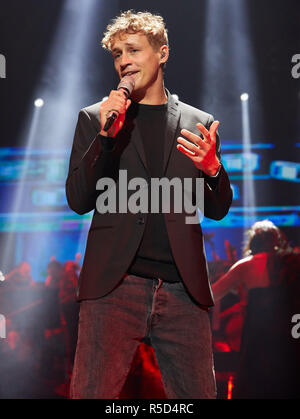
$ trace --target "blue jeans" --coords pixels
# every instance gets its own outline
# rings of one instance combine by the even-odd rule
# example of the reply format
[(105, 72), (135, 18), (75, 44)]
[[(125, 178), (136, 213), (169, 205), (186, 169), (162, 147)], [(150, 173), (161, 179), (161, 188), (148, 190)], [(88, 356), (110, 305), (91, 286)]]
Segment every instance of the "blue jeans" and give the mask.
[(168, 283), (158, 279), (148, 279), (128, 274), (115, 289), (105, 296), (94, 300), (81, 301), (79, 321), (78, 339), (71, 384), (71, 398), (118, 398), (130, 370), (135, 353), (141, 341), (145, 338), (150, 339), (161, 373), (166, 396), (171, 399), (191, 398), (196, 399), (216, 398), (216, 390), (213, 363), (210, 322), (208, 311), (202, 308), (191, 299), (182, 283)]

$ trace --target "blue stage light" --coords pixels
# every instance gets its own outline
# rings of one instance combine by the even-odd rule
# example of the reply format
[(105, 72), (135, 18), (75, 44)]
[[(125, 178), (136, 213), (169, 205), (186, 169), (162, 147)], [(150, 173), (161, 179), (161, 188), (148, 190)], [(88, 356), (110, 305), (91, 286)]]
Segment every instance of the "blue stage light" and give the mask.
[(258, 170), (260, 166), (261, 155), (256, 153), (234, 153), (230, 154), (224, 154), (222, 157), (222, 162), (225, 168), (229, 172), (242, 172), (240, 171), (248, 172), (252, 172)]
[(285, 161), (275, 161), (271, 163), (270, 168), (270, 173), (271, 177), (273, 177), (277, 179), (291, 181), (296, 182), (300, 182), (300, 163)]

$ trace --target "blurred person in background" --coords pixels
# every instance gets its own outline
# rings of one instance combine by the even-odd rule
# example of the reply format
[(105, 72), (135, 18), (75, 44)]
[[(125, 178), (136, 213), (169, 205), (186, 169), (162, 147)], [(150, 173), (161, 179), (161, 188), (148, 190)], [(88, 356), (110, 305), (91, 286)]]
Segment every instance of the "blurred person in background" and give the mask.
[(233, 397), (238, 398), (282, 398), (299, 397), (298, 382), (300, 370), (300, 352), (299, 343), (291, 334), (292, 325), (291, 320), (295, 313), (300, 313), (300, 254), (293, 250), (283, 232), (268, 219), (254, 223), (248, 231), (242, 259), (235, 263), (212, 287), (216, 302), (232, 291), (239, 293), (241, 304), (241, 315), (243, 320), (241, 324), (240, 364), (236, 376)]

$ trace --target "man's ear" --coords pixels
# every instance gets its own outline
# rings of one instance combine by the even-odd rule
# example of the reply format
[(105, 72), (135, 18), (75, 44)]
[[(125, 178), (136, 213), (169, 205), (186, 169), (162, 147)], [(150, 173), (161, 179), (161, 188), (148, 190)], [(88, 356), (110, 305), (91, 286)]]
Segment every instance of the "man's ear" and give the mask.
[(160, 62), (161, 64), (165, 64), (167, 61), (169, 57), (169, 49), (167, 45), (164, 45), (160, 47)]

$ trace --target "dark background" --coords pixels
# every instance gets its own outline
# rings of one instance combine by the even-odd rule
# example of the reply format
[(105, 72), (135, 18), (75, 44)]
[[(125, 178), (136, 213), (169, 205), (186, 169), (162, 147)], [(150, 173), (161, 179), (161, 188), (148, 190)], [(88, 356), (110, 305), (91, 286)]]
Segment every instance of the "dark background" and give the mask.
[[(42, 188), (51, 192), (57, 189), (64, 195), (65, 170), (72, 143), (78, 113), (81, 108), (101, 100), (117, 83), (110, 54), (102, 49), (100, 43), (107, 23), (121, 11), (131, 9), (161, 14), (167, 24), (170, 46), (170, 57), (165, 70), (165, 86), (182, 101), (211, 113), (221, 122), (219, 130), (224, 153), (242, 153), (242, 137), (242, 119), (240, 95), (246, 91), (249, 95), (249, 118), (252, 144), (262, 143), (273, 147), (255, 151), (261, 155), (263, 163), (258, 175), (268, 174), (269, 164), (276, 160), (300, 163), (300, 78), (292, 78), (292, 57), (300, 52), (300, 0), (119, 0), (25, 0), (0, 0), (0, 53), (6, 57), (6, 79), (0, 79), (0, 173), (3, 177), (24, 160), (29, 137), (28, 132), (34, 113), (33, 101), (41, 95), (45, 100), (45, 106), (41, 108), (32, 149), (50, 149), (28, 159), (31, 166), (25, 181), (20, 211), (34, 215), (29, 222), (20, 217), (18, 228), (10, 230), (6, 227), (14, 216), (10, 208), (21, 182), (18, 177), (7, 180), (0, 179), (0, 270), (7, 274), (23, 259), (30, 263), (33, 277), (44, 292), (43, 285), (47, 276), (47, 266), (53, 254), (61, 263), (73, 258), (80, 245), (84, 249), (89, 219), (76, 217), (65, 205), (41, 208), (33, 206), (32, 193)], [(66, 397), (69, 377), (71, 357), (66, 360), (66, 345), (60, 323), (54, 316), (59, 313), (47, 295), (34, 311), (19, 309), (41, 297), (29, 291), (25, 302), (23, 292), (16, 297), (14, 310), (5, 293), (1, 294), (0, 313), (6, 315), (15, 310), (19, 314), (21, 337), (24, 332), (24, 322), (33, 332), (31, 346), (26, 344), (27, 334), (14, 351), (7, 351), (8, 339), (1, 339), (1, 353), (0, 396)], [(214, 274), (224, 268), (225, 251), (224, 244), (227, 239), (241, 256), (244, 229), (242, 224), (226, 226), (226, 219), (221, 222), (208, 225), (203, 231), (207, 233), (206, 248), (210, 267)], [(255, 180), (256, 206), (277, 206), (280, 217), (283, 206), (299, 206), (299, 174), (298, 182), (268, 178)], [(299, 210), (288, 224), (283, 217), (280, 226), (294, 246), (300, 246)], [(233, 365), (229, 359), (217, 363), (220, 398), (226, 397), (228, 380)], [(93, 9), (85, 32), (80, 32), (80, 24), (87, 6), (93, 3)], [(229, 173), (231, 183), (243, 190), (243, 171)], [(232, 209), (243, 206), (242, 195), (234, 201)], [(34, 328), (30, 312), (35, 320), (41, 319), (39, 327)], [(60, 22), (64, 25), (64, 32), (57, 38)], [(54, 332), (45, 339), (44, 332), (46, 327)], [(220, 257), (218, 264), (213, 258), (213, 249)], [(68, 91), (68, 101), (64, 102), (64, 86)], [(79, 48), (78, 39), (84, 39), (84, 48)], [(61, 172), (52, 170), (54, 165), (61, 166)], [(6, 148), (16, 148), (11, 152), (4, 156)], [(41, 218), (43, 211), (49, 215), (49, 219)], [(54, 132), (59, 134), (59, 128), (63, 134), (56, 139)], [(232, 301), (226, 300), (228, 307), (236, 302)], [(18, 155), (18, 147), (26, 150)], [(8, 330), (13, 329), (14, 316)], [(231, 261), (225, 260), (226, 270)], [(59, 325), (48, 324), (49, 319)], [(273, 214), (266, 212), (263, 216), (268, 217)], [(29, 313), (29, 320), (23, 314)], [(223, 371), (229, 374), (224, 378)]]
[[(196, 1), (143, 1), (111, 0), (103, 5), (102, 1), (97, 2), (101, 11), (95, 11), (94, 25), (90, 28), (91, 37), (94, 41), (86, 64), (87, 72), (83, 77), (88, 77), (92, 93), (82, 99), (82, 107), (94, 102), (107, 94), (114, 84), (115, 78), (110, 57), (100, 46), (100, 41), (107, 22), (121, 10), (134, 9), (161, 13), (164, 17), (168, 28), (171, 51), (170, 59), (166, 69), (166, 85), (170, 91), (178, 94), (180, 99), (214, 114), (221, 122), (220, 130), (222, 138), (239, 140), (241, 136), (240, 107), (240, 91), (235, 91), (233, 80), (239, 72), (240, 60), (233, 63), (228, 60), (228, 50), (231, 46), (226, 39), (217, 51), (213, 60), (218, 69), (218, 76), (215, 86), (206, 86), (203, 64), (216, 50), (216, 45), (212, 45), (211, 52), (204, 51), (205, 34), (207, 29), (206, 16), (209, 1), (202, 0)], [(244, 5), (247, 21), (241, 22), (242, 26), (247, 24), (254, 57), (254, 67), (249, 69), (257, 78), (256, 90), (248, 91), (251, 96), (250, 115), (253, 135), (260, 139), (270, 139), (281, 144), (283, 153), (289, 153), (289, 147), (299, 136), (299, 105), (300, 81), (291, 77), (291, 57), (300, 51), (300, 34), (299, 25), (300, 5), (297, 0), (278, 1), (267, 1), (252, 0), (246, 1), (227, 2), (229, 4)], [(31, 106), (32, 93), (42, 77), (43, 66), (49, 49), (64, 2), (60, 0), (27, 0), (25, 1), (1, 1), (0, 34), (0, 52), (6, 56), (7, 64), (7, 78), (1, 81), (0, 123), (1, 129), (1, 146), (13, 146), (20, 145), (25, 141), (20, 136), (23, 119)], [(228, 34), (234, 30), (229, 16), (216, 15), (213, 31), (225, 30)], [(102, 74), (100, 78), (96, 70), (101, 68)], [(76, 32), (76, 21), (72, 29)], [(82, 57), (83, 62), (88, 57)]]

